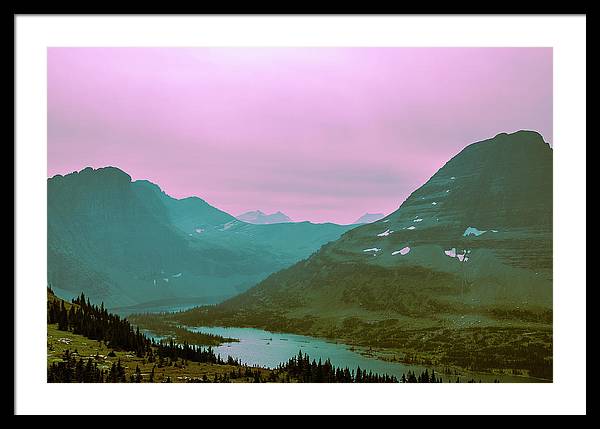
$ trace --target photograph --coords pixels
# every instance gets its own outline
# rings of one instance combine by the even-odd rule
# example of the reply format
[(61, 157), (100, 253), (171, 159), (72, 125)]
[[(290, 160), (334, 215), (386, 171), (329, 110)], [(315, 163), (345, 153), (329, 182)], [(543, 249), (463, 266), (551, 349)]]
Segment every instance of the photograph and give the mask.
[(576, 15), (17, 15), (15, 19), (15, 167), (14, 412), (23, 414), (586, 414), (586, 16)]
[(48, 314), (48, 382), (552, 382), (552, 158), (552, 48), (48, 48)]

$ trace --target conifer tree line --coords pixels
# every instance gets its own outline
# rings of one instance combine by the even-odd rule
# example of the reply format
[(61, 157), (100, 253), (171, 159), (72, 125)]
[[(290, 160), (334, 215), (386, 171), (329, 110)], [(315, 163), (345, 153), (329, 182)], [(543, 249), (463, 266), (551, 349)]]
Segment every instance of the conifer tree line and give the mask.
[[(86, 383), (101, 383), (107, 381), (108, 372), (98, 368), (97, 363), (93, 362), (91, 358), (84, 362), (83, 358), (76, 359), (76, 354), (72, 353), (67, 349), (63, 356), (63, 362), (55, 362), (50, 365), (47, 370), (47, 381), (50, 383), (67, 383), (71, 382)], [(124, 368), (123, 375), (124, 377)]]
[(436, 376), (435, 371), (433, 369), (430, 375), (429, 372), (426, 368), (419, 376), (416, 376), (414, 372), (410, 371), (406, 374), (402, 374), (401, 382), (406, 383), (442, 383), (443, 381), (441, 377)]
[(72, 304), (67, 311), (64, 300), (53, 300), (48, 302), (47, 323), (52, 324), (58, 324), (58, 329), (72, 332), (94, 340), (104, 341), (107, 345), (117, 350), (134, 351), (138, 357), (147, 357), (150, 362), (154, 362), (155, 354), (163, 358), (167, 357), (173, 360), (182, 359), (202, 363), (237, 365), (237, 361), (230, 357), (225, 361), (215, 354), (211, 347), (205, 348), (190, 345), (187, 343), (177, 344), (172, 340), (157, 343), (150, 339), (140, 332), (138, 327), (134, 330), (129, 321), (107, 311), (103, 304), (99, 306), (92, 305), (83, 293), (78, 297), (72, 300)]
[(227, 360), (223, 360), (220, 356), (215, 354), (212, 347), (204, 348), (199, 346), (191, 345), (186, 342), (182, 344), (178, 344), (173, 341), (173, 339), (169, 339), (169, 341), (162, 341), (153, 345), (156, 347), (156, 354), (161, 358), (168, 358), (172, 360), (180, 359), (200, 363), (207, 363), (221, 365), (240, 365), (239, 361), (234, 359), (230, 356), (228, 356)]
[(290, 377), (300, 382), (321, 383), (397, 383), (398, 379), (394, 376), (377, 374), (370, 371), (363, 370), (358, 366), (356, 371), (352, 371), (347, 367), (343, 369), (332, 365), (328, 358), (324, 363), (320, 358), (318, 362), (314, 359), (311, 360), (310, 356), (299, 351), (298, 355), (291, 358), (281, 368), (287, 372)]
[(52, 300), (48, 302), (47, 321), (50, 324), (58, 323), (58, 330), (70, 331), (75, 334), (82, 335), (90, 339), (103, 341), (112, 348), (135, 351), (138, 357), (143, 357), (150, 348), (152, 342), (140, 332), (138, 327), (135, 331), (127, 320), (107, 311), (103, 304), (99, 307), (91, 304), (82, 291), (80, 296), (72, 300), (72, 304), (67, 311), (64, 301)]
[[(99, 368), (96, 362), (89, 357), (86, 362), (83, 358), (76, 359), (77, 353), (66, 350), (63, 356), (63, 361), (52, 363), (47, 370), (47, 381), (50, 383), (68, 383), (72, 382), (81, 383), (119, 383), (132, 382), (141, 383), (143, 379), (140, 368), (136, 364), (135, 374), (131, 374), (128, 381), (126, 374), (125, 368), (121, 363), (120, 358), (117, 362), (113, 362), (109, 370)], [(154, 366), (153, 368), (147, 382), (154, 382)]]

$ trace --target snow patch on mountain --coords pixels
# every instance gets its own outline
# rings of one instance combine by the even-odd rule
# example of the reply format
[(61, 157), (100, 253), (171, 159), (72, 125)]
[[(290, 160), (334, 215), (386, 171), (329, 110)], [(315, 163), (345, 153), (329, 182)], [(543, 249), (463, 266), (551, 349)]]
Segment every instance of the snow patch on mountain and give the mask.
[(445, 255), (449, 256), (449, 257), (458, 259), (460, 262), (464, 262), (468, 261), (469, 257), (467, 256), (470, 252), (470, 250), (463, 250), (463, 253), (458, 253), (456, 248), (452, 248), (444, 251)]
[(387, 229), (387, 230), (379, 234), (377, 234), (378, 237), (382, 237), (387, 236), (393, 232), (389, 229)]
[(488, 231), (486, 230), (480, 230), (474, 227), (469, 227), (464, 231), (463, 236), (466, 237), (471, 236), (471, 235), (475, 236), (479, 236)]
[(405, 255), (409, 253), (411, 249), (411, 248), (407, 246), (397, 251), (392, 252), (393, 257), (394, 256), (398, 254), (403, 255)]
[(456, 257), (456, 248), (453, 248), (449, 250), (445, 250), (444, 253), (448, 256), (453, 258)]

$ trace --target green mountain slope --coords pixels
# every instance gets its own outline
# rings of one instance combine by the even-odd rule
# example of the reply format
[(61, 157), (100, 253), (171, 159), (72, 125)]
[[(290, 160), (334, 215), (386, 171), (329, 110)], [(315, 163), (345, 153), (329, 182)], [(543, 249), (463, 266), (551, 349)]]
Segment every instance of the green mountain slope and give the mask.
[(236, 294), (275, 272), (307, 256), (318, 249), (322, 244), (337, 238), (351, 227), (327, 224), (289, 223), (282, 229), (277, 225), (248, 225), (213, 207), (199, 198), (174, 199), (162, 192), (158, 186), (146, 181), (131, 181), (131, 177), (116, 167), (97, 169), (87, 168), (79, 172), (48, 179), (48, 280), (56, 291), (64, 296), (76, 295), (83, 291), (94, 301), (102, 300), (110, 307), (133, 305), (145, 302), (180, 297), (209, 297), (217, 300)]

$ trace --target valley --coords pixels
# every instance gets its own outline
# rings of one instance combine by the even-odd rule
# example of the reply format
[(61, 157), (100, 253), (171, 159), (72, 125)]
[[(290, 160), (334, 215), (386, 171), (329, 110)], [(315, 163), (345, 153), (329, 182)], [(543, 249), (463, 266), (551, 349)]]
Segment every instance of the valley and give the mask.
[(216, 305), (199, 307), (180, 312), (154, 316), (166, 322), (192, 326), (246, 327), (325, 338), (356, 346), (375, 348), (379, 356), (400, 362), (457, 367), (464, 370), (509, 373), (552, 380), (552, 150), (536, 132), (520, 131), (471, 144), (449, 161), (422, 186), (413, 192), (396, 211), (380, 220), (348, 230), (337, 240), (327, 243), (309, 257), (269, 276), (247, 291)]
[(307, 345), (313, 355), (337, 365), (358, 366), (400, 377), (410, 370), (416, 372), (434, 368), (438, 373), (487, 381), (551, 381), (553, 352), (552, 267), (552, 150), (537, 132), (521, 131), (470, 144), (442, 167), (392, 213), (360, 225), (315, 224), (304, 222), (247, 223), (215, 208), (199, 198), (174, 199), (149, 181), (134, 181), (118, 168), (92, 169), (49, 179), (48, 255), (49, 281), (62, 298), (71, 299), (84, 291), (93, 304), (102, 303), (153, 338), (200, 346), (213, 346), (249, 364), (272, 369)]

